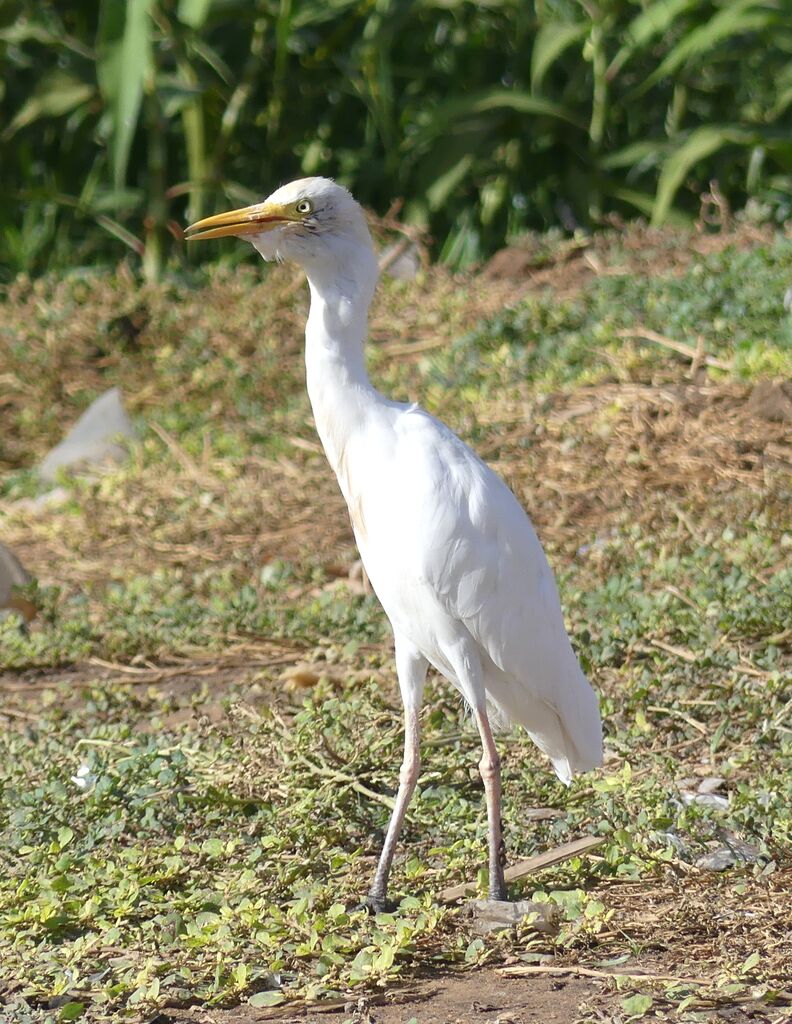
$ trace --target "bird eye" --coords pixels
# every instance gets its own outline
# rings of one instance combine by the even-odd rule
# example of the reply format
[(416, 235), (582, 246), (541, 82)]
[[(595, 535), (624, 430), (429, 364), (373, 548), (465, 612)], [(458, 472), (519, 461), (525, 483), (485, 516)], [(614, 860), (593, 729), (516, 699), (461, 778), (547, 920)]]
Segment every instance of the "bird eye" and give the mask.
[(296, 210), (299, 214), (304, 215), (311, 213), (313, 208), (311, 202), (307, 199), (303, 199), (298, 202), (295, 207)]

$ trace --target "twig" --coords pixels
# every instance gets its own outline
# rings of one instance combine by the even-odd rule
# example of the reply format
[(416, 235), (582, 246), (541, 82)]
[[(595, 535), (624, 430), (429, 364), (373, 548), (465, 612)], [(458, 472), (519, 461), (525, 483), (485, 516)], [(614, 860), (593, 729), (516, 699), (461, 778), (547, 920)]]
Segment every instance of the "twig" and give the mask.
[[(552, 866), (591, 851), (605, 842), (605, 837), (586, 836), (517, 863), (505, 870), (505, 881), (511, 882), (521, 879), (544, 868)], [(442, 890), (438, 896), (438, 902), (451, 903), (476, 890), (476, 882), (467, 882)]]
[(674, 716), (679, 718), (695, 729), (701, 734), (706, 736), (709, 733), (707, 727), (702, 723), (686, 713), (674, 708), (666, 708), (653, 705), (649, 705), (646, 710), (659, 714)]
[(293, 447), (311, 454), (322, 454), (322, 449), (319, 443), (298, 437), (294, 436), (286, 439)]
[(379, 350), (390, 357), (397, 356), (419, 354), (448, 344), (448, 339), (444, 337), (433, 338), (418, 342), (395, 342), (378, 346)]
[(693, 652), (681, 647), (672, 645), (660, 640), (655, 639), (651, 639), (650, 644), (665, 652), (673, 655), (689, 663), (696, 663), (697, 657)]
[(381, 274), (388, 270), (413, 244), (412, 240), (408, 237), (404, 236), (392, 247), (390, 251), (381, 256), (379, 262), (379, 270)]
[(152, 420), (149, 426), (171, 452), (186, 473), (196, 483), (204, 489), (217, 492), (222, 489), (221, 482), (202, 471), (174, 437), (164, 428)]
[(13, 708), (6, 707), (0, 709), (0, 715), (12, 718), (18, 718), (28, 720), (37, 720), (40, 716), (21, 711)]
[(303, 755), (298, 755), (297, 760), (304, 765), (314, 774), (331, 781), (335, 781), (350, 787), (360, 794), (383, 805), (392, 811), (396, 802), (392, 798), (372, 790), (349, 775), (331, 768), (317, 765)]
[(560, 976), (569, 975), (602, 979), (614, 978), (619, 979), (651, 981), (673, 981), (684, 984), (703, 986), (714, 984), (710, 979), (681, 977), (664, 974), (652, 974), (636, 972), (611, 972), (578, 966), (520, 965), (502, 967), (497, 970), (498, 974), (509, 977), (522, 977), (532, 975), (547, 975)]
[(647, 328), (640, 327), (633, 329), (625, 329), (617, 332), (617, 337), (627, 339), (643, 339), (661, 345), (687, 357), (695, 364), (697, 360), (702, 364), (731, 372), (733, 368), (733, 361), (725, 362), (707, 354), (701, 354), (702, 342), (695, 348), (686, 344), (667, 337)]

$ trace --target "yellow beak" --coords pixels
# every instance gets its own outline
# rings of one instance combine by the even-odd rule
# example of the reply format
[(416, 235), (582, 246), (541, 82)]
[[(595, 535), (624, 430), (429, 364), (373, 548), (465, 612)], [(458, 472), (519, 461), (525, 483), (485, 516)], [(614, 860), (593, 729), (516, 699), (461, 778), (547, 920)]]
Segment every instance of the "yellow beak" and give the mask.
[(200, 240), (230, 236), (243, 236), (263, 233), (293, 219), (286, 212), (282, 206), (265, 202), (223, 213), (203, 219), (185, 228), (185, 234), (188, 241)]

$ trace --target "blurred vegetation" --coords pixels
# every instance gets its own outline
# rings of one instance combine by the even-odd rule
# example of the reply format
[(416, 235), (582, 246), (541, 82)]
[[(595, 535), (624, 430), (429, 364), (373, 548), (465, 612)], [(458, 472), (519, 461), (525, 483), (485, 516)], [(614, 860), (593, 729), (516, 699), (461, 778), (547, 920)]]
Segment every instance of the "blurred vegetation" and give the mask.
[(437, 255), (457, 266), (484, 256), (528, 228), (596, 226), (611, 216), (648, 216), (656, 223), (697, 214), (712, 179), (719, 206), (742, 207), (750, 197), (762, 217), (787, 218), (792, 177), (792, 27), (783, 0), (497, 0), (484, 4), (453, 0), (256, 0), (3, 1), (0, 5), (0, 113), (3, 159), (0, 168), (0, 271), (5, 278), (68, 266), (112, 262), (131, 251), (149, 279), (159, 278), (168, 260), (184, 260), (179, 225), (232, 204), (248, 203), (280, 182), (303, 174), (326, 173), (351, 186), (363, 202), (383, 213), (395, 197), (404, 199), (402, 217), (429, 229)]

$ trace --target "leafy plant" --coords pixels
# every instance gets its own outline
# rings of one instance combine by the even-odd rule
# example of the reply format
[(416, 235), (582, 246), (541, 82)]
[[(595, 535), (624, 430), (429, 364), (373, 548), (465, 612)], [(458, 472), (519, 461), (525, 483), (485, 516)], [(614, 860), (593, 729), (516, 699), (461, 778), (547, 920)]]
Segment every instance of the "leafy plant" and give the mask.
[(789, 135), (792, 100), (792, 33), (779, 0), (650, 0), (639, 8), (623, 0), (551, 0), (480, 5), (464, 0), (420, 5), (307, 0), (105, 0), (72, 4), (11, 0), (0, 13), (0, 65), (5, 86), (0, 102), (4, 123), (0, 260), (8, 275), (135, 254), (148, 278), (160, 277), (168, 258), (184, 259), (179, 226), (216, 208), (253, 200), (259, 191), (299, 174), (329, 173), (349, 184), (366, 204), (384, 211), (396, 196), (404, 200), (404, 217), (429, 228), (437, 254), (455, 265), (479, 259), (527, 228), (597, 226), (610, 214), (650, 216), (655, 223), (695, 213), (711, 178), (733, 208), (755, 196), (780, 218), (788, 216), (792, 150)]

